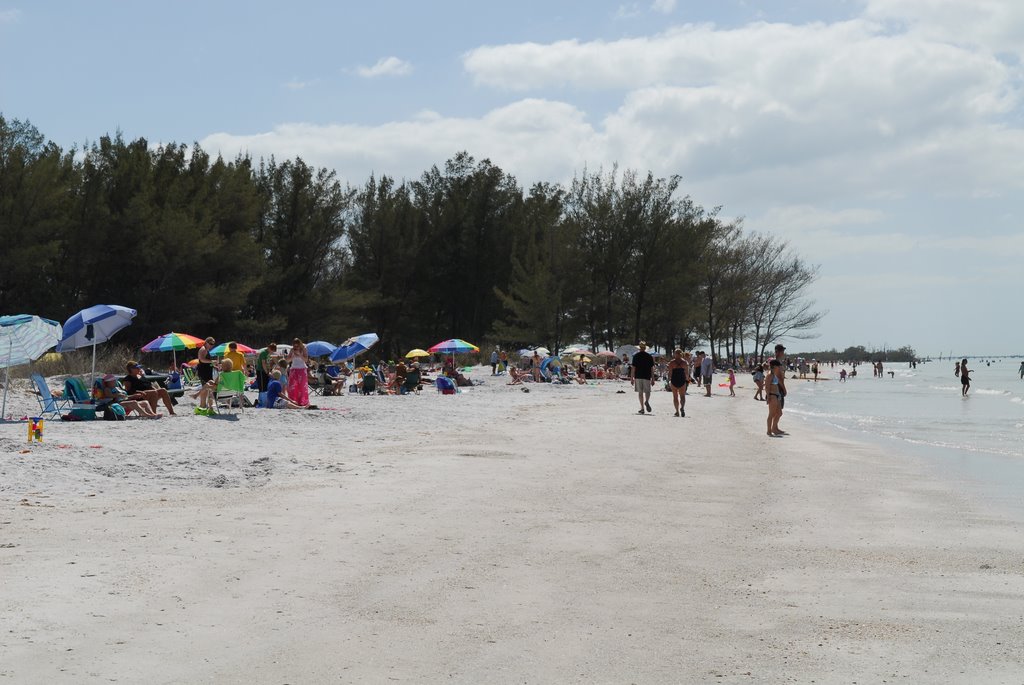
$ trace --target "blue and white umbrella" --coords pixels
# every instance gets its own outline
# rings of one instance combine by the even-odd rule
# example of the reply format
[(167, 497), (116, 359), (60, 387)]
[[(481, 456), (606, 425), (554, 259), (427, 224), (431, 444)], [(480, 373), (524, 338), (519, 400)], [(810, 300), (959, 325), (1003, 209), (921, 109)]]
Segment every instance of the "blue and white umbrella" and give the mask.
[(333, 354), (337, 348), (336, 346), (328, 342), (319, 340), (306, 343), (306, 349), (309, 356), (314, 357), (327, 356)]
[(61, 327), (57, 322), (32, 315), (12, 315), (10, 316), (0, 316), (0, 367), (5, 368), (5, 377), (3, 403), (0, 409), (0, 420), (6, 413), (6, 402), (9, 385), (9, 367), (32, 362), (58, 343), (61, 335)]
[(344, 361), (353, 357), (367, 350), (379, 341), (379, 337), (373, 333), (367, 333), (347, 340), (340, 345), (330, 356), (330, 361)]
[(95, 344), (108, 341), (116, 332), (129, 325), (138, 312), (136, 310), (118, 305), (94, 305), (75, 314), (66, 321), (63, 327), (63, 336), (57, 346), (57, 352), (77, 349), (91, 345), (93, 349), (92, 373), (95, 377)]

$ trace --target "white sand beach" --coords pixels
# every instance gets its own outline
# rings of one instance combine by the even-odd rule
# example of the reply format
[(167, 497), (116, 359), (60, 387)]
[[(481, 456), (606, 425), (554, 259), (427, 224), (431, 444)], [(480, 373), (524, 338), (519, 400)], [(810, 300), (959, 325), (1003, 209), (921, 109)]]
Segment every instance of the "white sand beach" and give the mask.
[[(47, 423), (43, 444), (27, 445), (25, 424), (0, 424), (0, 683), (594, 683), (785, 682), (1022, 683), (1024, 675), (1024, 526), (1011, 512), (1001, 512), (911, 456), (894, 454), (782, 419), (788, 438), (764, 438), (764, 405), (742, 396), (689, 397), (686, 419), (672, 417), (670, 393), (654, 393), (654, 415), (638, 416), (635, 396), (624, 383), (531, 387), (529, 394), (477, 370), (487, 384), (453, 395), (316, 397), (323, 411), (246, 410), (235, 419), (185, 415), (149, 421)], [(34, 413), (35, 399), (21, 388), (11, 394), (15, 416)]]

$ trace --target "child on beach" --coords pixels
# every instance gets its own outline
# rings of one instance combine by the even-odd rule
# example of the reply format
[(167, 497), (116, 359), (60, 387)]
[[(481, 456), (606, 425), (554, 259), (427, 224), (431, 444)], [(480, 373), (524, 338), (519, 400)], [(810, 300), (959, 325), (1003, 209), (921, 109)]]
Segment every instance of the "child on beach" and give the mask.
[(730, 395), (731, 397), (735, 397), (736, 395), (734, 388), (735, 388), (736, 382), (735, 370), (731, 367), (728, 371), (728, 379)]

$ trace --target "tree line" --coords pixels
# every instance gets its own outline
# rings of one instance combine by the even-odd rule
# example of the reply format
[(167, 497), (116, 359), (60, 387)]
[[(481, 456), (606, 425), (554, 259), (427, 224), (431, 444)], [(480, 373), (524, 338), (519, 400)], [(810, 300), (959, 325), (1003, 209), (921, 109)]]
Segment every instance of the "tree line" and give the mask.
[(494, 163), (461, 153), (411, 180), (372, 175), (361, 186), (343, 185), (333, 170), (312, 167), (298, 157), (288, 161), (213, 158), (197, 144), (151, 144), (143, 138), (127, 142), (118, 134), (66, 151), (29, 123), (0, 116), (0, 240), (6, 254), (0, 276), (0, 313), (34, 313), (61, 320), (95, 303), (123, 304), (140, 312), (118, 340), (140, 344), (171, 330), (257, 344), (292, 336), (336, 341), (369, 330), (381, 336), (381, 354), (391, 356), (450, 337), (514, 347), (543, 345), (553, 350), (578, 341), (603, 350), (642, 339), (668, 349), (701, 345), (721, 355), (761, 354), (776, 339), (809, 337), (822, 315), (808, 295), (817, 274), (784, 240), (744, 230), (740, 221), (727, 221), (680, 192), (680, 177), (659, 178), (633, 170), (582, 170), (568, 185), (540, 182), (526, 189)]

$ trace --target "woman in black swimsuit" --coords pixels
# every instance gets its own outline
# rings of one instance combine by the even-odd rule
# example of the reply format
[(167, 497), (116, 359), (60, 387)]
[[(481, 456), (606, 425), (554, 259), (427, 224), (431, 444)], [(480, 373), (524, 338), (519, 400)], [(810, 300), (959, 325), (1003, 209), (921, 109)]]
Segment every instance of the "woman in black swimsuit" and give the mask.
[(673, 401), (675, 409), (675, 416), (680, 417), (685, 417), (685, 392), (689, 377), (689, 368), (687, 363), (683, 358), (683, 354), (681, 349), (675, 349), (673, 357), (668, 366), (669, 380), (669, 384), (673, 394)]
[(208, 382), (213, 380), (213, 360), (208, 354), (215, 346), (215, 339), (211, 337), (207, 337), (198, 353), (198, 362), (196, 368), (196, 373), (202, 385), (204, 385)]
[(967, 396), (970, 386), (969, 370), (967, 366), (967, 359), (963, 359), (959, 364), (960, 372), (960, 378), (962, 385), (962, 396)]

